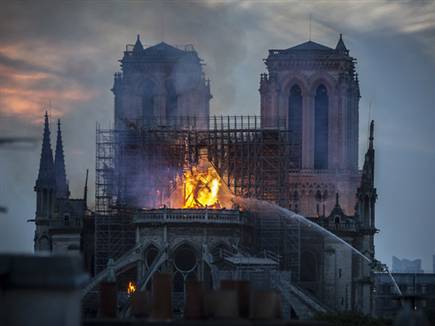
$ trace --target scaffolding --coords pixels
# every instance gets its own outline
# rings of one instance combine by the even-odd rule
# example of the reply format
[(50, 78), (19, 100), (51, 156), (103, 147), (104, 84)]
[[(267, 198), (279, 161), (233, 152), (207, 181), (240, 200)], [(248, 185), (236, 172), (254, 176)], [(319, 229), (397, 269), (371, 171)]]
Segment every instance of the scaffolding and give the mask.
[[(288, 173), (292, 166), (294, 146), (291, 141), (290, 132), (286, 127), (285, 121), (277, 121), (275, 128), (262, 128), (260, 116), (210, 116), (206, 122), (193, 118), (185, 117), (171, 121), (170, 125), (163, 125), (154, 122), (147, 125), (129, 122), (130, 128), (121, 130), (96, 128), (96, 182), (95, 261), (96, 273), (105, 268), (109, 258), (117, 259), (134, 245), (135, 238), (131, 220), (133, 215), (130, 211), (137, 208), (160, 208), (164, 198), (171, 192), (176, 178), (181, 175), (186, 161), (193, 164), (198, 161), (200, 148), (207, 147), (209, 158), (228, 187), (235, 195), (271, 201), (288, 208), (290, 194)], [(273, 223), (266, 227), (268, 231), (262, 236), (273, 239), (279, 233), (282, 239), (292, 237), (281, 232), (298, 232), (292, 228), (283, 228), (282, 223)], [(299, 249), (298, 244), (288, 242), (275, 248), (278, 254), (288, 257), (297, 257)], [(293, 264), (287, 261), (285, 268), (292, 268)]]

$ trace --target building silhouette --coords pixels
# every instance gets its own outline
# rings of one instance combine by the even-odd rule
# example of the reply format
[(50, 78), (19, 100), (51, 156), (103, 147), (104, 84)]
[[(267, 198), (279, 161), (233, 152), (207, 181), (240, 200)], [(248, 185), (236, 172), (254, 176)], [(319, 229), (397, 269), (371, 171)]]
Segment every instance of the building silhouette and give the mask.
[(393, 255), (392, 260), (392, 272), (397, 273), (423, 273), (423, 271), (421, 267), (421, 259), (417, 259), (411, 260), (405, 258), (401, 259)]

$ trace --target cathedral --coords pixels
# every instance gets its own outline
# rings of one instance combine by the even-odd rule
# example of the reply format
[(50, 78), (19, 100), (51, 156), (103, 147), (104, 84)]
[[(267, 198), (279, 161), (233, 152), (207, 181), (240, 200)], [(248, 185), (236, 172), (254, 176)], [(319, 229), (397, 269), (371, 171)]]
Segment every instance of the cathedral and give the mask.
[(139, 36), (134, 44), (127, 45), (121, 60), (121, 71), (114, 74), (114, 126), (109, 131), (97, 128), (96, 205), (93, 213), (86, 206), (86, 186), (82, 199), (71, 199), (66, 176), (61, 131), (59, 121), (54, 161), (50, 143), (49, 121), (46, 114), (40, 166), (35, 188), (37, 196), (35, 251), (47, 250), (55, 252), (82, 253), (88, 270), (94, 278), (84, 291), (88, 296), (108, 273), (114, 272), (121, 289), (132, 280), (145, 291), (153, 274), (159, 271), (170, 273), (173, 278), (173, 297), (183, 302), (186, 281), (193, 278), (214, 289), (223, 280), (239, 276), (261, 288), (267, 280), (268, 286), (280, 289), (285, 303), (283, 309), (288, 318), (308, 318), (317, 312), (351, 310), (369, 314), (373, 311), (373, 278), (371, 265), (338, 242), (314, 230), (286, 220), (279, 214), (268, 213), (267, 219), (251, 209), (238, 204), (236, 198), (266, 201), (303, 216), (347, 242), (369, 259), (374, 261), (375, 204), (377, 197), (374, 181), (374, 123), (370, 127), (369, 145), (362, 170), (358, 168), (359, 103), (360, 93), (355, 58), (351, 57), (341, 35), (335, 48), (310, 41), (285, 49), (270, 49), (265, 62), (267, 72), (260, 75), (260, 101), (259, 116), (210, 116), (211, 85), (204, 72), (202, 60), (192, 46), (176, 47), (163, 42), (144, 49)]

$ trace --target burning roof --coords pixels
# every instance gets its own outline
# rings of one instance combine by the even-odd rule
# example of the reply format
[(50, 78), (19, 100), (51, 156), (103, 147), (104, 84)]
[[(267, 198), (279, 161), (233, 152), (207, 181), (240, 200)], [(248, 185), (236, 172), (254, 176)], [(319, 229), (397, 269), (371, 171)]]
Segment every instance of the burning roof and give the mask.
[(233, 196), (225, 183), (224, 183), (213, 164), (208, 159), (208, 154), (206, 149), (200, 149), (199, 161), (197, 165), (186, 166), (182, 176), (176, 180), (175, 187), (168, 200), (168, 206), (172, 208), (204, 208), (219, 209), (224, 208), (231, 209), (233, 206), (232, 198)]

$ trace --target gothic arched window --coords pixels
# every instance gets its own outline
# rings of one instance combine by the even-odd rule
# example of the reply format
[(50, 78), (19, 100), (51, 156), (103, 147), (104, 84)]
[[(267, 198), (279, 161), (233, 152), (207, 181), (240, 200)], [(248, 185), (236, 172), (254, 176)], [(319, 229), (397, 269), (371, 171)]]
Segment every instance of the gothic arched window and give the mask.
[(301, 168), (302, 140), (302, 94), (301, 89), (298, 85), (294, 85), (290, 91), (288, 105), (288, 127), (291, 132), (290, 135), (290, 142), (292, 146), (292, 151), (294, 155), (292, 162), (294, 168)]
[(314, 121), (315, 133), (314, 156), (314, 169), (328, 169), (328, 121), (329, 101), (327, 89), (324, 85), (320, 85), (316, 90), (315, 99), (315, 117)]
[(143, 87), (142, 100), (142, 112), (145, 126), (146, 125), (150, 125), (148, 124), (152, 123), (152, 119), (154, 115), (154, 100), (155, 90), (154, 83), (147, 79), (144, 83)]

